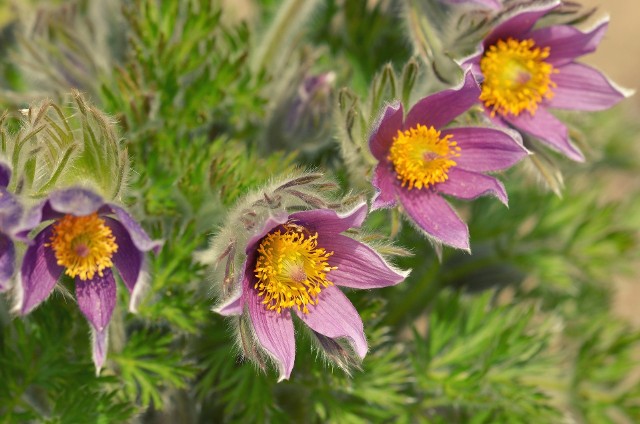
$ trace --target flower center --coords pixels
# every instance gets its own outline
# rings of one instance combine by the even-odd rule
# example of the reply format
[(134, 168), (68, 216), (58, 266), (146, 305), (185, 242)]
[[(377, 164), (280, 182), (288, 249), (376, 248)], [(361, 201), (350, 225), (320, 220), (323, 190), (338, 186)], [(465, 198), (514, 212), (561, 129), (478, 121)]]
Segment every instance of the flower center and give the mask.
[(422, 189), (447, 180), (449, 169), (457, 163), (450, 158), (460, 156), (460, 149), (455, 141), (451, 140), (451, 135), (441, 136), (441, 132), (432, 127), (427, 127), (418, 123), (417, 127), (404, 131), (398, 131), (398, 135), (394, 139), (387, 158), (393, 163), (398, 179), (402, 181), (402, 187), (408, 186), (409, 191), (414, 188)]
[(104, 269), (113, 266), (111, 258), (118, 248), (111, 230), (105, 223), (104, 219), (98, 217), (97, 212), (86, 216), (75, 216), (67, 214), (53, 225), (53, 234), (48, 244), (54, 251), (58, 264), (66, 268), (65, 273), (71, 277), (78, 277), (82, 280), (91, 280), (97, 272), (102, 278)]
[(317, 297), (323, 288), (333, 285), (332, 281), (327, 280), (326, 273), (337, 268), (328, 265), (328, 259), (333, 253), (317, 247), (317, 233), (310, 237), (304, 228), (292, 225), (284, 225), (284, 231), (279, 230), (269, 234), (261, 241), (258, 250), (258, 256), (254, 271), (258, 280), (254, 286), (259, 296), (264, 298), (262, 302), (268, 310), (276, 310), (279, 314), (283, 308), (289, 308), (294, 306), (308, 314), (307, 304), (315, 305), (318, 301)]
[(510, 113), (517, 116), (525, 109), (534, 115), (541, 100), (553, 97), (552, 88), (557, 86), (551, 79), (551, 75), (559, 71), (545, 61), (550, 52), (549, 47), (542, 48), (536, 47), (534, 41), (530, 39), (520, 41), (512, 38), (505, 40), (500, 40), (489, 48), (480, 61), (481, 70), (484, 77), (480, 99), (491, 112), (493, 117), (497, 113), (503, 115)]

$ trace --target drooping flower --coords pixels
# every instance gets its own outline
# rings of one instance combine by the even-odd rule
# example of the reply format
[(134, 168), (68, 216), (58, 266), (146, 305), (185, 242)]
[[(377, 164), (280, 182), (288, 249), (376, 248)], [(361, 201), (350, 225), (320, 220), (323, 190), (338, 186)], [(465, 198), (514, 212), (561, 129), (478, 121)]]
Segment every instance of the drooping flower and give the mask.
[(569, 139), (567, 127), (546, 109), (552, 108), (587, 111), (605, 110), (631, 94), (617, 87), (600, 72), (592, 67), (575, 62), (578, 57), (593, 52), (600, 42), (608, 26), (608, 20), (604, 20), (585, 33), (569, 25), (556, 25), (534, 28), (540, 18), (560, 5), (558, 1), (522, 9), (500, 24), (484, 39), (480, 51), (464, 61), (463, 65), (472, 65), (474, 72), (482, 84), (482, 91), (479, 97), (487, 113), (496, 124), (513, 127), (538, 139), (575, 161), (584, 161), (583, 154)]
[(14, 195), (6, 190), (11, 177), (11, 169), (5, 164), (0, 162), (0, 291), (4, 291), (8, 288), (7, 284), (14, 274), (15, 264), (15, 252), (14, 241), (22, 215), (23, 208)]
[(484, 173), (507, 169), (528, 154), (521, 144), (517, 134), (493, 128), (473, 127), (445, 128), (447, 124), (466, 111), (478, 100), (480, 89), (471, 72), (467, 71), (461, 86), (433, 94), (422, 99), (411, 108), (403, 121), (403, 106), (398, 102), (388, 105), (376, 123), (369, 139), (370, 150), (378, 161), (372, 182), (377, 191), (373, 204), (373, 209), (393, 207), (399, 202), (410, 219), (431, 238), (437, 242), (461, 249), (469, 249), (469, 229), (441, 195), (448, 195), (469, 201), (483, 195), (493, 195), (507, 205), (507, 194), (501, 181)]
[(144, 284), (142, 267), (145, 252), (152, 250), (157, 253), (162, 243), (152, 241), (136, 221), (121, 207), (104, 201), (99, 195), (85, 188), (71, 188), (50, 193), (46, 200), (31, 210), (26, 219), (26, 233), (44, 224), (25, 253), (21, 269), (21, 283), (17, 306), (21, 315), (28, 314), (48, 297), (63, 273), (74, 279), (76, 298), (80, 309), (91, 325), (93, 334), (93, 360), (99, 372), (106, 357), (107, 339), (107, 330), (116, 302), (116, 284), (112, 267), (116, 268), (123, 282), (131, 293), (130, 310), (135, 311)]
[(363, 243), (341, 233), (351, 228), (360, 226), (367, 214), (367, 205), (363, 203), (343, 216), (330, 209), (315, 209), (270, 217), (253, 237), (249, 239), (245, 248), (246, 258), (237, 282), (238, 290), (214, 310), (223, 315), (248, 315), (257, 344), (278, 365), (280, 380), (289, 379), (295, 360), (294, 314), (317, 334), (330, 339), (346, 339), (360, 358), (364, 358), (368, 348), (361, 319), (357, 311), (338, 286), (362, 289), (378, 288), (394, 285), (402, 281), (408, 274), (393, 269), (375, 250)]

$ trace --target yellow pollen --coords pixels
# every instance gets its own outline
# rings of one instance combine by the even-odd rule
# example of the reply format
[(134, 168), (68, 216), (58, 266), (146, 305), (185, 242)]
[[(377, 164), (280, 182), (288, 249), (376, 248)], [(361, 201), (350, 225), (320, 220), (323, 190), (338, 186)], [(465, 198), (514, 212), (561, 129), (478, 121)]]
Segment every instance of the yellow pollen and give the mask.
[(484, 77), (481, 94), (479, 98), (491, 112), (492, 117), (497, 113), (501, 115), (511, 114), (517, 116), (525, 109), (534, 115), (540, 102), (553, 96), (552, 88), (557, 86), (551, 79), (551, 75), (559, 71), (545, 61), (550, 53), (549, 47), (541, 48), (536, 46), (532, 39), (519, 41), (512, 38), (505, 40), (500, 40), (489, 48), (480, 61), (481, 71)]
[(82, 280), (91, 280), (97, 272), (102, 278), (104, 269), (113, 266), (111, 258), (118, 249), (118, 246), (110, 228), (105, 225), (105, 220), (97, 216), (97, 212), (86, 216), (75, 216), (67, 214), (53, 225), (53, 234), (50, 240), (45, 246), (50, 247), (54, 250), (57, 264), (65, 267), (65, 274), (71, 277), (78, 277)]
[(392, 162), (398, 179), (402, 181), (402, 187), (407, 186), (409, 190), (415, 188), (420, 189), (429, 187), (435, 184), (448, 180), (448, 170), (457, 164), (452, 158), (460, 156), (460, 149), (455, 141), (451, 140), (451, 135), (441, 136), (441, 132), (432, 127), (427, 127), (418, 123), (417, 127), (404, 131), (399, 131), (393, 142), (389, 152), (388, 159)]
[(292, 225), (284, 225), (284, 231), (278, 230), (267, 235), (261, 242), (258, 249), (258, 256), (254, 270), (257, 281), (254, 286), (267, 309), (276, 311), (280, 313), (282, 309), (296, 307), (305, 313), (309, 312), (307, 305), (315, 305), (319, 302), (317, 297), (323, 288), (333, 285), (331, 281), (327, 280), (326, 273), (337, 268), (328, 265), (328, 259), (333, 253), (317, 247), (317, 234), (309, 235), (303, 227)]

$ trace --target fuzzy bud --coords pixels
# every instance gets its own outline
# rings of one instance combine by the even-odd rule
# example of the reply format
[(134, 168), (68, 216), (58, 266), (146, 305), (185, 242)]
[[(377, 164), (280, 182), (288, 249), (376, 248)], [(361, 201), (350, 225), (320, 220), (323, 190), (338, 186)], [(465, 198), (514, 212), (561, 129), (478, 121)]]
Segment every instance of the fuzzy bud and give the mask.
[(126, 149), (116, 131), (115, 125), (110, 118), (87, 102), (79, 92), (73, 91), (71, 95), (71, 102), (63, 106), (50, 101), (45, 101), (22, 111), (18, 120), (19, 130), (9, 131), (16, 120), (0, 120), (2, 136), (5, 141), (2, 145), (0, 154), (7, 158), (15, 173), (9, 185), (9, 191), (22, 193), (31, 198), (42, 198), (53, 189), (68, 186), (90, 186), (106, 198), (111, 199), (121, 198), (129, 170), (129, 161)]
[(283, 87), (283, 91), (278, 98), (271, 115), (263, 143), (265, 148), (274, 149), (295, 150), (312, 157), (332, 142), (331, 132), (332, 128), (331, 113), (334, 100), (334, 87), (336, 76), (334, 72), (330, 71), (314, 75), (300, 76), (293, 76), (293, 83)]

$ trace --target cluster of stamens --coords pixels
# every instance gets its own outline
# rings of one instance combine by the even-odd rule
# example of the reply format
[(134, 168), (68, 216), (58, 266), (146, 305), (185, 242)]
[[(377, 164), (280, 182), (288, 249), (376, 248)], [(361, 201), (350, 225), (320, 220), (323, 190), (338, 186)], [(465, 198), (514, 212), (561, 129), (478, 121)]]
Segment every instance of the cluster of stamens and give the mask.
[(333, 253), (317, 246), (318, 234), (310, 235), (305, 228), (295, 225), (286, 224), (282, 228), (270, 233), (261, 241), (257, 251), (258, 255), (254, 271), (257, 281), (254, 286), (267, 309), (274, 310), (279, 313), (284, 309), (294, 307), (305, 313), (309, 312), (307, 305), (316, 305), (318, 301), (318, 295), (323, 288), (333, 285), (327, 278), (327, 273), (338, 268), (329, 265), (328, 260)]
[(447, 180), (449, 169), (457, 164), (452, 158), (460, 156), (460, 149), (449, 134), (441, 138), (441, 132), (432, 127), (428, 127), (418, 124), (417, 126), (405, 131), (399, 131), (392, 144), (389, 151), (388, 159), (393, 165), (398, 179), (402, 181), (402, 187), (422, 189)]
[(102, 277), (104, 269), (112, 267), (112, 256), (118, 250), (118, 246), (110, 228), (105, 223), (104, 219), (100, 218), (96, 213), (85, 216), (66, 215), (53, 224), (53, 233), (49, 243), (44, 245), (53, 249), (57, 260), (57, 264), (65, 267), (65, 274), (71, 277), (78, 277), (83, 281), (92, 279), (96, 273)]
[(533, 115), (536, 111), (538, 106), (544, 99), (550, 99), (553, 95), (552, 88), (557, 86), (551, 79), (552, 74), (559, 72), (551, 64), (544, 61), (549, 57), (550, 51), (549, 47), (541, 48), (536, 46), (533, 40), (516, 40), (511, 37), (506, 40), (500, 40), (489, 47), (480, 61), (481, 71), (484, 77), (480, 99), (491, 112), (493, 117), (497, 113), (501, 115), (511, 114), (516, 116), (526, 109)]

